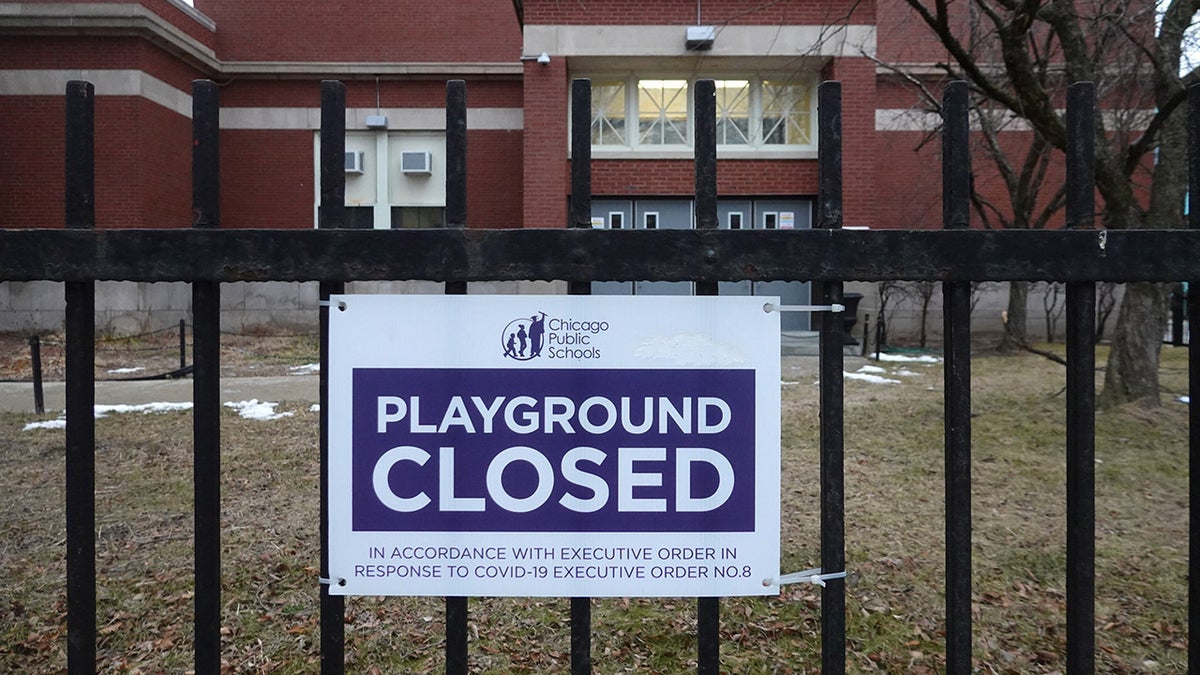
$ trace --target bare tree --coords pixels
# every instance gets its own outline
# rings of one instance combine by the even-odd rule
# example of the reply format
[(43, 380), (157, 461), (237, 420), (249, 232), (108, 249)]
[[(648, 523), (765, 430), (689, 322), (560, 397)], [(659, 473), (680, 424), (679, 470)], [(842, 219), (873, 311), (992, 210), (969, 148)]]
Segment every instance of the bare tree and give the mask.
[(1065, 293), (1062, 283), (1048, 283), (1043, 291), (1042, 298), (1046, 331), (1046, 341), (1050, 343), (1055, 342), (1057, 335), (1057, 324), (1065, 310)]
[[(1066, 147), (1066, 126), (1057, 109), (1067, 83), (1087, 80), (1098, 84), (1098, 100), (1113, 113), (1096, 118), (1095, 184), (1103, 200), (1103, 224), (1110, 229), (1182, 227), (1181, 207), (1186, 186), (1185, 87), (1200, 78), (1196, 69), (1180, 76), (1184, 39), (1200, 7), (1200, 0), (1168, 0), (1155, 29), (1155, 3), (1137, 0), (969, 0), (967, 15), (952, 0), (903, 0), (932, 32), (950, 55), (944, 69), (969, 81), (974, 90), (1028, 125), (1047, 145), (1060, 150)], [(1166, 292), (1157, 284), (1130, 284), (1125, 292), (1114, 334), (1100, 404), (1111, 405), (1133, 400), (1158, 402), (1158, 358), (1166, 316)], [(982, 50), (979, 35), (987, 34), (990, 47)], [(1138, 197), (1142, 185), (1149, 194), (1146, 203)], [(1152, 168), (1148, 156), (1157, 152)]]
[(919, 332), (918, 339), (919, 347), (923, 349), (927, 346), (928, 329), (927, 325), (929, 310), (933, 301), (940, 289), (940, 283), (936, 281), (916, 281), (909, 284), (906, 290), (906, 294), (913, 298), (918, 305), (919, 317)]
[(1096, 298), (1097, 302), (1096, 313), (1095, 343), (1099, 344), (1104, 337), (1107, 324), (1116, 305), (1116, 292), (1117, 284), (1113, 282), (1104, 282), (1097, 285)]

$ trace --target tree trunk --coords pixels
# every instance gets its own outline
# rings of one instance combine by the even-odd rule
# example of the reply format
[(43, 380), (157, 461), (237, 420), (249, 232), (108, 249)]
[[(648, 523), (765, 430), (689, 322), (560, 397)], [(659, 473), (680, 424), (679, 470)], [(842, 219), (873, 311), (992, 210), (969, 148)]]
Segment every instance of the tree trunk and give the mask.
[(1027, 302), (1030, 285), (1029, 281), (1011, 281), (1009, 285), (1008, 303), (1004, 325), (1004, 333), (1001, 341), (997, 348), (1001, 352), (1010, 352), (1018, 350), (1020, 346), (1027, 343)]
[(1155, 406), (1160, 405), (1158, 371), (1159, 359), (1168, 306), (1167, 286), (1160, 284), (1134, 283), (1127, 285), (1113, 336), (1112, 346), (1107, 363), (1103, 387), (1098, 401), (1099, 407), (1110, 407), (1134, 401), (1147, 405)]

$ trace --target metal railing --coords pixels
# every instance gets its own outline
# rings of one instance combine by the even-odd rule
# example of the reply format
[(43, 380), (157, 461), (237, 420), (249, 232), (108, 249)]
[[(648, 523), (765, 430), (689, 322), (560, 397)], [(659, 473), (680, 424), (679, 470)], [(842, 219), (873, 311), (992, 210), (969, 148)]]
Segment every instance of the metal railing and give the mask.
[[(1093, 155), (1095, 88), (1087, 83), (1072, 86), (1068, 102), (1067, 229), (1052, 231), (968, 230), (970, 169), (967, 85), (953, 82), (946, 90), (943, 144), (944, 222), (941, 231), (842, 231), (841, 92), (839, 83), (822, 83), (819, 92), (819, 187), (816, 229), (788, 231), (718, 231), (713, 82), (696, 83), (696, 230), (592, 230), (590, 223), (590, 83), (574, 82), (570, 227), (552, 230), (466, 230), (466, 90), (461, 81), (447, 87), (447, 210), (444, 230), (345, 231), (345, 89), (336, 81), (321, 86), (321, 191), (318, 230), (219, 230), (219, 95), (213, 82), (196, 81), (193, 96), (193, 228), (131, 231), (94, 229), (93, 90), (89, 83), (71, 82), (66, 90), (66, 230), (0, 230), (0, 280), (65, 280), (67, 349), (66, 513), (67, 517), (68, 672), (91, 673), (96, 667), (94, 364), (94, 281), (182, 281), (194, 284), (195, 624), (196, 673), (220, 672), (220, 532), (219, 329), (220, 283), (236, 281), (319, 281), (322, 300), (343, 291), (346, 281), (423, 279), (444, 282), (446, 294), (465, 294), (468, 280), (565, 280), (571, 293), (586, 294), (592, 281), (691, 280), (699, 295), (715, 295), (720, 280), (815, 281), (815, 302), (841, 303), (844, 281), (930, 280), (943, 281), (945, 337), (946, 671), (966, 674), (972, 667), (970, 281), (1046, 280), (1067, 282), (1067, 665), (1069, 672), (1092, 672), (1095, 652), (1094, 299), (1096, 281), (1192, 281), (1200, 278), (1200, 203), (1193, 201), (1189, 231), (1107, 231), (1094, 229)], [(821, 568), (845, 570), (843, 495), (843, 360), (841, 316), (825, 312), (820, 320), (820, 440)], [(822, 672), (845, 671), (845, 580), (829, 579), (821, 592)], [(344, 665), (343, 598), (320, 590), (321, 672), (341, 673)], [(446, 669), (452, 673), (467, 672), (467, 598), (446, 598)], [(698, 598), (698, 672), (719, 673), (719, 599)], [(591, 672), (590, 600), (571, 599), (571, 672)], [(1189, 656), (1194, 668), (1200, 647), (1197, 616), (1200, 513), (1190, 501)], [(328, 382), (321, 367), (321, 575), (328, 578), (327, 538)], [(1192, 196), (1199, 195), (1200, 90), (1191, 90)], [(1198, 490), (1200, 407), (1191, 406), (1191, 491)], [(1191, 346), (1189, 390), (1200, 380), (1200, 347)], [(328, 308), (320, 311), (322, 366), (328, 359)], [(1190, 323), (1196, 323), (1198, 302), (1189, 302)]]

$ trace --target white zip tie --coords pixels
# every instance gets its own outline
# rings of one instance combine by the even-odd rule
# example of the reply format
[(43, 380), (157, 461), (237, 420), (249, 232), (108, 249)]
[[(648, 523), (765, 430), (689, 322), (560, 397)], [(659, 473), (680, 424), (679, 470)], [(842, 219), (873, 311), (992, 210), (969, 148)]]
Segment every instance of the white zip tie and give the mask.
[(345, 311), (347, 307), (346, 303), (342, 301), (337, 302), (335, 306), (331, 301), (326, 300), (324, 301), (318, 301), (318, 307), (332, 307), (336, 306), (340, 311)]
[(346, 582), (345, 578), (338, 578), (336, 579), (323, 577), (319, 577), (319, 583), (322, 585), (330, 585), (345, 586)]
[(841, 304), (823, 305), (775, 305), (772, 303), (765, 303), (763, 307), (764, 312), (812, 312), (829, 311), (835, 313), (840, 313), (846, 310), (845, 306)]
[[(826, 586), (826, 580), (844, 578), (848, 575), (845, 571), (823, 574), (820, 568), (814, 568), (799, 572), (781, 575), (778, 581), (778, 585), (783, 585), (808, 582), (822, 587)], [(763, 585), (770, 585), (767, 582)]]

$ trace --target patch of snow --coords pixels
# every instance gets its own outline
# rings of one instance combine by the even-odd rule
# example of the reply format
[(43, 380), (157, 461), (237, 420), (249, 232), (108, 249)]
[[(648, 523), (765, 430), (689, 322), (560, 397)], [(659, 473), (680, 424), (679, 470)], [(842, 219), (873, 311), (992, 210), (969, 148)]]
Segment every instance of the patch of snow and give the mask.
[(54, 420), (27, 423), (23, 428), (24, 432), (35, 429), (64, 429), (66, 425), (65, 417), (61, 417)]
[(922, 355), (912, 356), (899, 354), (879, 353), (878, 361), (899, 362), (930, 363), (940, 363), (943, 359), (930, 355)]
[(901, 368), (891, 373), (894, 375), (908, 377), (918, 377), (922, 374), (906, 369), (908, 368)]
[(289, 368), (289, 375), (303, 375), (319, 373), (320, 371), (320, 363), (311, 363), (298, 366), (293, 366)]
[(799, 384), (799, 382), (795, 381), (788, 381), (784, 380), (780, 382), (782, 386), (793, 386)]
[(112, 369), (105, 371), (109, 374), (126, 374), (133, 373), (145, 370), (145, 367), (126, 367), (124, 368), (120, 368)]
[(1186, 395), (1185, 395), (1177, 397), (1177, 401), (1181, 403), (1190, 404), (1190, 396)]
[(312, 412), (319, 413), (321, 408), (319, 404), (314, 404), (310, 406), (309, 411)]
[(898, 380), (887, 378), (877, 375), (866, 373), (858, 373), (844, 372), (844, 377), (850, 379), (854, 379), (876, 384), (883, 384), (900, 383), (900, 380)]
[(857, 372), (862, 373), (872, 373), (879, 374), (886, 373), (887, 369), (878, 366), (868, 365), (864, 365), (859, 368)]
[[(128, 404), (116, 404), (112, 405), (98, 404), (94, 405), (94, 418), (99, 419), (104, 418), (111, 414), (139, 413), (146, 414), (190, 410), (194, 407), (192, 402), (152, 402), (152, 403), (132, 405)], [(60, 429), (66, 426), (65, 412), (55, 420), (27, 423), (23, 430), (42, 429)]]
[(94, 405), (94, 414), (97, 419), (102, 418), (111, 413), (139, 413), (146, 414), (190, 410), (194, 407), (192, 402), (155, 402), (146, 404), (132, 405), (127, 404), (105, 405)]
[(283, 418), (293, 416), (294, 412), (287, 412), (277, 413), (275, 410), (279, 403), (272, 402), (260, 402), (256, 399), (252, 399), (248, 401), (230, 402), (225, 402), (224, 406), (236, 410), (241, 417), (245, 419), (268, 420), (274, 420)]

